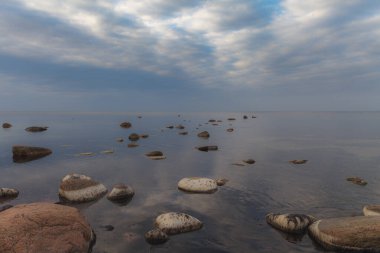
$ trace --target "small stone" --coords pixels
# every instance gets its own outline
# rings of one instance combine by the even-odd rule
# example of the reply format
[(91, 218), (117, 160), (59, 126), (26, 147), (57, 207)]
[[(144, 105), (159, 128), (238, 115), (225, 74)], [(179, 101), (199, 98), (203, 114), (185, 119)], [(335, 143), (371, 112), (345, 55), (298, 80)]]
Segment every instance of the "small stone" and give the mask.
[(178, 183), (178, 187), (179, 189), (187, 192), (200, 193), (213, 193), (218, 190), (217, 189), (217, 185), (216, 180), (207, 178), (193, 177), (189, 177), (191, 178), (185, 178), (181, 179)]
[(235, 118), (228, 118), (229, 121), (233, 121), (237, 119)]
[(235, 130), (233, 128), (229, 128), (225, 131), (229, 132), (233, 132)]
[(206, 152), (210, 151), (214, 151), (218, 150), (218, 146), (203, 146), (201, 147), (197, 147), (198, 150)]
[(179, 132), (179, 135), (187, 135), (189, 133), (186, 131), (182, 132)]
[(113, 154), (114, 152), (114, 150), (104, 150), (100, 152), (103, 154)]
[(240, 162), (235, 162), (237, 163), (232, 163), (232, 165), (238, 166), (242, 166), (240, 167), (245, 166), (245, 164)]
[(13, 205), (10, 205), (8, 204), (0, 207), (0, 212), (1, 212), (13, 207)]
[(21, 163), (30, 161), (38, 159), (46, 156), (51, 154), (52, 152), (50, 149), (46, 148), (39, 147), (23, 146), (13, 146), (12, 150), (13, 156), (13, 161), (16, 163)]
[(169, 238), (167, 234), (165, 233), (160, 229), (156, 228), (151, 230), (146, 233), (145, 234), (145, 238), (148, 243), (153, 244), (161, 244), (166, 242)]
[(85, 175), (76, 174), (70, 174), (65, 176), (61, 181), (59, 189), (59, 196), (65, 200), (72, 202), (87, 202), (96, 200), (102, 197), (107, 192), (107, 188), (102, 184), (96, 181)]
[(256, 118), (256, 116), (252, 116), (252, 118)]
[(115, 228), (111, 225), (102, 225), (104, 226), (99, 226), (105, 231), (113, 231), (114, 229)]
[(162, 214), (157, 217), (155, 221), (155, 227), (159, 228), (160, 229), (165, 233), (171, 235), (171, 234), (175, 234), (193, 231), (202, 228), (203, 225), (202, 222), (197, 219), (196, 218), (184, 213), (170, 212), (168, 213)]
[(218, 179), (217, 178), (216, 183), (218, 186), (222, 186), (226, 184), (229, 180), (224, 178), (220, 179)]
[(289, 163), (298, 164), (304, 164), (309, 160), (290, 160)]
[(248, 164), (254, 164), (256, 161), (252, 159), (246, 159), (248, 160), (244, 160), (242, 161)]
[(160, 151), (152, 151), (145, 154), (145, 155), (149, 157), (156, 156), (163, 156), (163, 153)]
[(140, 137), (138, 134), (134, 133), (133, 133), (131, 134), (130, 134), (128, 138), (129, 138), (130, 141), (138, 141)]
[(19, 192), (18, 190), (10, 188), (0, 188), (0, 198), (16, 198), (18, 196)]
[(124, 139), (122, 138), (117, 138), (116, 141), (119, 142), (124, 142)]
[(247, 115), (245, 115), (244, 114), (243, 119), (248, 119)]
[(380, 216), (380, 205), (367, 205), (363, 207), (363, 212), (364, 216)]
[(316, 220), (315, 218), (309, 215), (299, 214), (275, 214), (271, 213), (267, 215), (266, 214), (266, 219), (267, 223), (276, 228), (284, 232), (293, 233), (303, 233), (308, 227), (311, 224)]
[(177, 125), (176, 128), (179, 129), (184, 129), (185, 127), (184, 126), (180, 124), (181, 125)]
[(364, 186), (367, 185), (367, 182), (361, 178), (359, 177), (350, 177), (346, 179), (346, 180), (358, 185)]
[(31, 132), (40, 132), (45, 131), (49, 128), (48, 127), (32, 126), (33, 127), (29, 127), (25, 129), (26, 131)]
[(92, 152), (82, 152), (77, 155), (82, 156), (93, 156), (96, 154)]
[(116, 184), (111, 191), (107, 196), (107, 200), (108, 199), (112, 201), (122, 201), (130, 199), (134, 196), (135, 193), (133, 188), (127, 185), (123, 184)]
[(171, 125), (169, 126), (168, 126), (165, 128), (172, 129), (175, 127)]
[(208, 122), (212, 123), (217, 121), (214, 119), (210, 119)]
[(203, 138), (209, 138), (210, 136), (209, 132), (205, 131), (198, 133), (197, 136)]
[(145, 139), (149, 137), (149, 135), (147, 134), (141, 134), (140, 137), (141, 138)]
[(13, 126), (9, 123), (3, 123), (2, 126), (4, 129), (10, 128)]
[(131, 148), (138, 147), (140, 145), (136, 144), (138, 143), (132, 142), (127, 145), (130, 149)]
[(120, 124), (120, 127), (125, 128), (129, 128), (133, 125), (129, 122), (124, 122)]

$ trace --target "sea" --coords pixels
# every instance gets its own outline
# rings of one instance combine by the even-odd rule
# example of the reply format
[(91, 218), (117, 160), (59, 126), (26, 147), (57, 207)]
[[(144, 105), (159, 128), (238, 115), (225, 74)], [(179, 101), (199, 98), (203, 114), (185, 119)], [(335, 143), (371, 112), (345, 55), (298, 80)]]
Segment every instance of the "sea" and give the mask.
[[(97, 238), (93, 253), (152, 252), (325, 252), (322, 248), (313, 242), (307, 234), (294, 236), (280, 232), (266, 223), (265, 215), (269, 213), (296, 213), (312, 215), (318, 219), (362, 215), (363, 206), (369, 204), (380, 204), (380, 112), (281, 112), (167, 113), (106, 113), (38, 112), (0, 112), (0, 123), (9, 122), (14, 126), (9, 129), (0, 129), (0, 187), (16, 188), (21, 192), (16, 199), (1, 202), (0, 206), (37, 202), (59, 202), (58, 191), (61, 179), (69, 173), (84, 174), (102, 183), (110, 190), (116, 183), (124, 183), (134, 188), (136, 194), (129, 202), (122, 205), (113, 203), (104, 197), (96, 202), (72, 205), (80, 209), (94, 230)], [(144, 234), (154, 227), (155, 217), (166, 212), (184, 212), (204, 222), (201, 230), (171, 236), (169, 241), (160, 245), (149, 245), (144, 238)], [(228, 182), (212, 194), (191, 194), (178, 190), (177, 183), (184, 177), (226, 178)], [(14, 163), (12, 159), (12, 148), (15, 144), (50, 148), (54, 153), (43, 158), (25, 163)], [(137, 140), (139, 146), (132, 148), (128, 147), (130, 133), (149, 134), (148, 138)], [(163, 160), (150, 160), (144, 154), (155, 150), (162, 151), (167, 158)], [(48, 126), (48, 131), (36, 133), (24, 131), (28, 126)], [(363, 178), (368, 184), (364, 186), (354, 184), (345, 179), (355, 176)], [(217, 144), (218, 151), (201, 152), (196, 147)], [(198, 138), (197, 133), (207, 131), (211, 134), (208, 139)], [(306, 164), (293, 164), (288, 162), (295, 159), (306, 159)], [(129, 121), (133, 126), (128, 129), (121, 128), (120, 123)], [(255, 163), (236, 166), (246, 159), (254, 159)], [(109, 224), (113, 227), (111, 232), (104, 228)], [(113, 150), (111, 154), (103, 154), (104, 150)], [(91, 156), (79, 155), (91, 151)], [(123, 138), (125, 142), (117, 142), (117, 138)], [(233, 128), (233, 132), (227, 132), (227, 128)], [(176, 129), (181, 124), (185, 129)], [(186, 130), (188, 135), (179, 135)]]

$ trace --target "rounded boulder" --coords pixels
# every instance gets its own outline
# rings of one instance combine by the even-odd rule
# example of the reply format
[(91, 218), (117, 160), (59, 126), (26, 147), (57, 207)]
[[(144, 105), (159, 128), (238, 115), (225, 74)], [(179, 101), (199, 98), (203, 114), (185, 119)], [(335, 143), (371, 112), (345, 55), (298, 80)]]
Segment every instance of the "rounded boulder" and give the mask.
[(212, 193), (216, 191), (217, 189), (217, 184), (216, 180), (213, 179), (196, 177), (192, 177), (190, 178), (185, 178), (181, 179), (178, 183), (178, 187), (179, 189), (187, 192), (200, 193)]
[(158, 216), (155, 221), (155, 227), (167, 234), (176, 234), (181, 233), (188, 232), (200, 229), (203, 225), (201, 221), (196, 218), (184, 213), (170, 212), (169, 213), (165, 213)]

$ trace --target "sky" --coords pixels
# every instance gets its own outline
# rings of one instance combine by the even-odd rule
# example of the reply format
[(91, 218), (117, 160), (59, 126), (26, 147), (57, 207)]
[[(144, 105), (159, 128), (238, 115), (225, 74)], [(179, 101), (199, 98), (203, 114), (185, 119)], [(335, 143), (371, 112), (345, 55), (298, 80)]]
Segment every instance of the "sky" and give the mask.
[(150, 0), (0, 0), (0, 111), (90, 111), (141, 112), (172, 111), (176, 112), (223, 111), (327, 111), (380, 110), (380, 1), (374, 0)]

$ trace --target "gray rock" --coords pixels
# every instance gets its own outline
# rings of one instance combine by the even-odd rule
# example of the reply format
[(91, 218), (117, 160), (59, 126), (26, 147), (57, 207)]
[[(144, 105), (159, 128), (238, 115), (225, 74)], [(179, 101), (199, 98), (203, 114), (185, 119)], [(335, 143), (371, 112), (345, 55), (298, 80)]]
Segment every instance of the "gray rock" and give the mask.
[(198, 133), (197, 136), (203, 138), (209, 138), (210, 136), (209, 132), (205, 131)]
[(177, 125), (176, 128), (179, 129), (184, 129), (185, 127), (184, 126), (180, 124), (181, 125)]
[(200, 146), (202, 147), (197, 147), (198, 150), (205, 152), (211, 151), (215, 151), (218, 150), (218, 146)]
[(207, 178), (193, 177), (189, 177), (191, 178), (185, 178), (181, 179), (178, 183), (178, 188), (181, 190), (189, 192), (198, 193), (212, 193), (216, 191), (217, 189), (217, 185), (216, 180)]
[(134, 133), (133, 133), (131, 134), (130, 134), (128, 138), (129, 138), (130, 141), (138, 141), (140, 137), (138, 134)]
[(30, 127), (29, 127), (25, 129), (26, 131), (31, 132), (40, 132), (45, 131), (49, 128), (48, 127), (34, 126)]
[(61, 181), (59, 189), (59, 196), (65, 200), (72, 202), (87, 202), (96, 200), (100, 198), (105, 195), (107, 191), (106, 187), (102, 184), (98, 182), (93, 180), (89, 177), (84, 175), (76, 174), (69, 174), (64, 177)]
[(167, 234), (175, 234), (193, 231), (202, 228), (203, 225), (202, 222), (197, 219), (196, 218), (184, 213), (170, 212), (168, 213), (162, 214), (157, 217), (155, 221), (155, 227), (158, 228)]
[(111, 191), (111, 192), (108, 193), (107, 198), (108, 199), (112, 201), (124, 201), (129, 199), (133, 197), (135, 193), (133, 188), (127, 185), (123, 184), (116, 184)]
[(298, 164), (304, 164), (309, 160), (290, 160), (289, 163)]
[(3, 128), (8, 129), (6, 128), (10, 128), (13, 126), (9, 123), (3, 123), (2, 126)]
[(256, 161), (252, 159), (246, 159), (248, 160), (244, 160), (242, 161), (248, 164), (254, 164)]
[(153, 244), (161, 244), (166, 242), (169, 238), (167, 234), (165, 233), (160, 229), (156, 228), (151, 230), (146, 233), (145, 234), (145, 238), (148, 243)]
[(0, 188), (0, 198), (16, 198), (18, 196), (19, 192), (18, 190), (10, 188)]
[(229, 128), (225, 131), (229, 132), (233, 132), (235, 130), (233, 128)]
[(132, 124), (129, 122), (124, 122), (120, 124), (120, 127), (124, 128), (128, 128), (132, 127)]
[(267, 223), (276, 228), (284, 232), (293, 233), (301, 233), (305, 232), (309, 225), (311, 225), (316, 219), (313, 217), (309, 215), (299, 214), (275, 214), (271, 213), (266, 215), (266, 219)]
[(328, 250), (356, 251), (365, 252), (380, 252), (380, 216), (357, 216), (355, 217), (348, 217), (324, 219), (314, 222), (309, 228), (309, 236)]
[(186, 131), (182, 131), (184, 132), (179, 132), (179, 135), (187, 135), (189, 133)]
[(23, 146), (13, 146), (12, 149), (13, 157), (13, 161), (17, 163), (21, 163), (30, 161), (38, 159), (46, 156), (51, 154), (52, 152), (50, 149), (46, 148), (39, 147)]
[(363, 207), (363, 212), (364, 216), (380, 216), (380, 205), (367, 205)]

